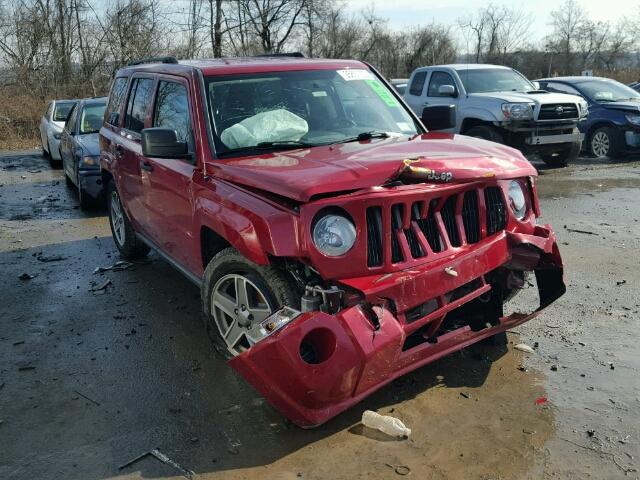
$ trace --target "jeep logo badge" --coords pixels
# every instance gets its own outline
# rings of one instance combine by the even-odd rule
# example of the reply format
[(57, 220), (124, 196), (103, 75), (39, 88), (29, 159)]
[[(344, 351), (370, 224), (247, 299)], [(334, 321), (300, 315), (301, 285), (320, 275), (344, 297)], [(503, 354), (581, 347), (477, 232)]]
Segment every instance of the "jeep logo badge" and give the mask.
[(555, 109), (555, 113), (559, 116), (563, 114), (564, 110), (564, 108), (560, 105), (558, 105)]

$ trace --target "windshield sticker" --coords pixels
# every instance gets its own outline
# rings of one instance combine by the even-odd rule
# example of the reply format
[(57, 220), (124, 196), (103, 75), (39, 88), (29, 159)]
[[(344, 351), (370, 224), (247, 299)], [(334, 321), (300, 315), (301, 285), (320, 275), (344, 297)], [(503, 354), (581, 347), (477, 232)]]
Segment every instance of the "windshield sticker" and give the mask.
[(397, 101), (393, 95), (378, 81), (374, 79), (366, 80), (366, 82), (374, 91), (388, 106), (393, 107), (398, 107), (399, 105)]
[(343, 79), (347, 81), (362, 80), (370, 80), (374, 78), (372, 74), (368, 70), (360, 69), (346, 69), (344, 70), (337, 70), (337, 72)]
[(327, 92), (325, 91), (313, 91), (312, 94), (313, 97), (327, 97)]
[(405, 122), (396, 122), (397, 127), (401, 130), (404, 131), (413, 131), (413, 130), (410, 124)]

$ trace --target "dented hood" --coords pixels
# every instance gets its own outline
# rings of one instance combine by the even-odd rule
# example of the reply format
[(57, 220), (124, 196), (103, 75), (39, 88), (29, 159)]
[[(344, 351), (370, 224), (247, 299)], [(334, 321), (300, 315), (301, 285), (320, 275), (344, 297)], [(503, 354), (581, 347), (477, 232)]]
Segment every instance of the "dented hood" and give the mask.
[(365, 141), (277, 152), (246, 157), (215, 160), (206, 167), (211, 174), (231, 182), (263, 190), (301, 202), (305, 202), (318, 195), (363, 189), (381, 185), (395, 177), (406, 164), (405, 160), (411, 159), (411, 166), (434, 170), (434, 179), (424, 182), (441, 183), (445, 180), (456, 183), (472, 181), (488, 177), (503, 179), (536, 175), (536, 170), (519, 151), (499, 144), (460, 135), (440, 133), (429, 133), (411, 138), (399, 138), (375, 139)]

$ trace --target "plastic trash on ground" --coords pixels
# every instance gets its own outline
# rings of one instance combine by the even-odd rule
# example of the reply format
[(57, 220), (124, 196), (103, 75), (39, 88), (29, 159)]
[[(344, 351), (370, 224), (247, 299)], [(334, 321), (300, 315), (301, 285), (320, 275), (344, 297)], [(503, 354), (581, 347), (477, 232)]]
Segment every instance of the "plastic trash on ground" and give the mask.
[(299, 141), (302, 137), (308, 133), (308, 124), (304, 119), (284, 109), (278, 109), (260, 113), (253, 116), (233, 125), (222, 132), (220, 136), (223, 143), (229, 148), (236, 148), (249, 147), (262, 142), (285, 141)]
[(362, 424), (367, 427), (378, 430), (388, 435), (395, 437), (408, 437), (411, 433), (411, 429), (405, 426), (403, 422), (396, 418), (389, 416), (382, 415), (370, 410), (363, 411)]

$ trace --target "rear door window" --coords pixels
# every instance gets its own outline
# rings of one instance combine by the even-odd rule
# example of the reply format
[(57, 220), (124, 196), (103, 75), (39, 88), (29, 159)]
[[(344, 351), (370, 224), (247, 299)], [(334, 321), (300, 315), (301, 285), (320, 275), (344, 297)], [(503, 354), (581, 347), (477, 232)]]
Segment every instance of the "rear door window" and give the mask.
[(105, 121), (110, 124), (115, 126), (119, 125), (119, 113), (125, 96), (128, 79), (127, 77), (119, 77), (114, 80), (110, 95), (105, 117)]
[(422, 93), (427, 75), (427, 71), (422, 71), (416, 73), (413, 78), (409, 91), (410, 95), (420, 96)]
[(191, 129), (187, 89), (183, 84), (176, 82), (161, 80), (158, 87), (154, 117), (153, 126), (175, 130), (179, 141), (189, 143), (189, 148), (192, 152)]
[(133, 81), (129, 97), (125, 118), (125, 128), (138, 133), (144, 128), (144, 123), (151, 98), (153, 82), (153, 79), (147, 78), (137, 78)]

